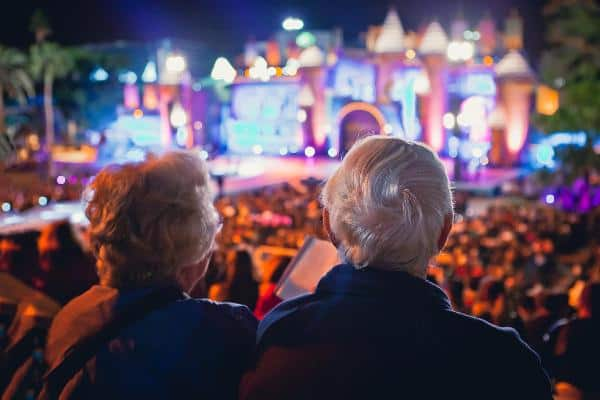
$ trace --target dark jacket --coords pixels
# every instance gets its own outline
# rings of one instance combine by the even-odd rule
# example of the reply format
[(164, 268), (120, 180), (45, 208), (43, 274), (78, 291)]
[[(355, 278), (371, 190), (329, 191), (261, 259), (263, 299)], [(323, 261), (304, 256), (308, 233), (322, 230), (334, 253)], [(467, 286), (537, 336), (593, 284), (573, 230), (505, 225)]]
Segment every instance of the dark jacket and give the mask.
[(555, 326), (548, 334), (548, 343), (550, 347), (545, 364), (552, 376), (559, 382), (567, 382), (582, 390), (587, 394), (596, 396), (589, 398), (600, 398), (600, 382), (597, 364), (600, 359), (600, 344), (598, 340), (600, 336), (600, 321), (595, 318), (577, 319)]
[[(170, 398), (231, 399), (236, 397), (239, 380), (250, 359), (254, 345), (257, 322), (247, 307), (229, 303), (217, 303), (202, 299), (185, 297), (154, 311), (123, 329), (118, 337), (103, 346), (99, 353), (68, 383), (63, 392), (64, 398), (97, 399)], [(95, 286), (66, 305), (56, 316), (50, 329), (45, 356), (50, 368), (54, 367), (63, 357), (67, 350), (87, 336), (98, 330), (129, 304), (148, 294), (149, 289), (144, 289), (121, 292), (115, 289), (101, 286)]]
[(467, 399), (552, 399), (551, 386), (536, 354), (522, 341), (513, 329), (499, 328), (482, 320), (452, 311), (449, 300), (440, 288), (429, 282), (401, 272), (386, 272), (370, 268), (358, 271), (350, 265), (338, 265), (321, 280), (314, 294), (304, 296), (279, 304), (259, 325), (256, 367), (244, 376), (240, 390), (241, 399)]

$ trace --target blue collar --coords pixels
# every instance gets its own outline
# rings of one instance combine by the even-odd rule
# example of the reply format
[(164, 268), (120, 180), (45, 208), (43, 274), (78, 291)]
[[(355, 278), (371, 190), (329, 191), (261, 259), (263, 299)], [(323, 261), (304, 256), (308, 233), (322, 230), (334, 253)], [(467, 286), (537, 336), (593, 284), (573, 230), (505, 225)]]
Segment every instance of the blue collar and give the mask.
[(451, 303), (442, 289), (436, 285), (424, 279), (409, 274), (405, 272), (383, 270), (370, 267), (357, 269), (350, 264), (342, 264), (336, 266), (321, 279), (316, 290), (316, 295), (325, 294), (359, 296), (366, 296), (374, 298), (381, 298), (389, 301), (415, 305), (422, 305), (428, 308), (451, 309)]

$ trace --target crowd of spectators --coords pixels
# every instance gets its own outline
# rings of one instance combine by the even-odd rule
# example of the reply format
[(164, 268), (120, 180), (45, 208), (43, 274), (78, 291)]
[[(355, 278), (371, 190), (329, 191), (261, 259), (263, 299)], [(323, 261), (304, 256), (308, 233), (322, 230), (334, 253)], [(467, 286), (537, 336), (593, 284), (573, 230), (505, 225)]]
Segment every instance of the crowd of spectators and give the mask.
[[(600, 266), (600, 221), (598, 213), (579, 214), (562, 212), (547, 205), (529, 202), (493, 206), (481, 213), (471, 214), (463, 203), (457, 207), (465, 212), (456, 214), (452, 233), (443, 252), (432, 261), (428, 278), (447, 292), (456, 310), (482, 318), (499, 325), (515, 327), (529, 345), (541, 355), (546, 366), (553, 374), (591, 390), (600, 391), (600, 385), (589, 373), (573, 367), (598, 359), (597, 345), (574, 347), (573, 343), (591, 343), (598, 330)], [(222, 226), (206, 278), (193, 291), (193, 295), (246, 304), (260, 319), (279, 302), (273, 291), (293, 253), (309, 235), (325, 238), (318, 198), (320, 183), (312, 180), (277, 185), (242, 193), (221, 196), (214, 202), (222, 220)], [(7, 272), (63, 304), (96, 282), (93, 259), (79, 247), (69, 224), (65, 222), (50, 225), (40, 233), (28, 232), (0, 237), (0, 271)], [(259, 254), (255, 249), (266, 245), (271, 251)]]

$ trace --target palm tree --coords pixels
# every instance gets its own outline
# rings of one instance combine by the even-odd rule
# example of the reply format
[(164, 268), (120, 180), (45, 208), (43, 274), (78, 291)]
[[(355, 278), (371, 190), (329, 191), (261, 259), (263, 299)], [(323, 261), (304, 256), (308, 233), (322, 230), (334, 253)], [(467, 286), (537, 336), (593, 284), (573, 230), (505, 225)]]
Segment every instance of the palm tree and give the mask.
[(5, 92), (9, 96), (15, 99), (21, 103), (25, 103), (26, 97), (32, 97), (34, 90), (32, 81), (26, 71), (26, 57), (23, 53), (16, 49), (0, 46), (0, 134), (4, 134), (6, 130), (5, 120), (4, 97)]
[(53, 97), (53, 90), (54, 80), (66, 77), (75, 68), (76, 58), (74, 50), (52, 42), (42, 41), (31, 46), (30, 51), (30, 66), (32, 75), (37, 81), (41, 81), (43, 85), (43, 96), (45, 123), (46, 144), (49, 151), (54, 143), (54, 120)]

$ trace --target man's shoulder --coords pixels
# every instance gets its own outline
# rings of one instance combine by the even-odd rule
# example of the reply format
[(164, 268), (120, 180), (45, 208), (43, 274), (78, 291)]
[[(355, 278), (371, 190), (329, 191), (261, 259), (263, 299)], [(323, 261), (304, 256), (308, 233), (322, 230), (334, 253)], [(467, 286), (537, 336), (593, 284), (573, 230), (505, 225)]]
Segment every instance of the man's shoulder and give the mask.
[(302, 314), (306, 315), (310, 310), (316, 306), (326, 306), (323, 302), (323, 298), (315, 294), (305, 294), (285, 301), (279, 304), (269, 312), (259, 324), (257, 334), (257, 340), (260, 340), (266, 332), (272, 328), (275, 324), (283, 320), (290, 320), (297, 319)]

